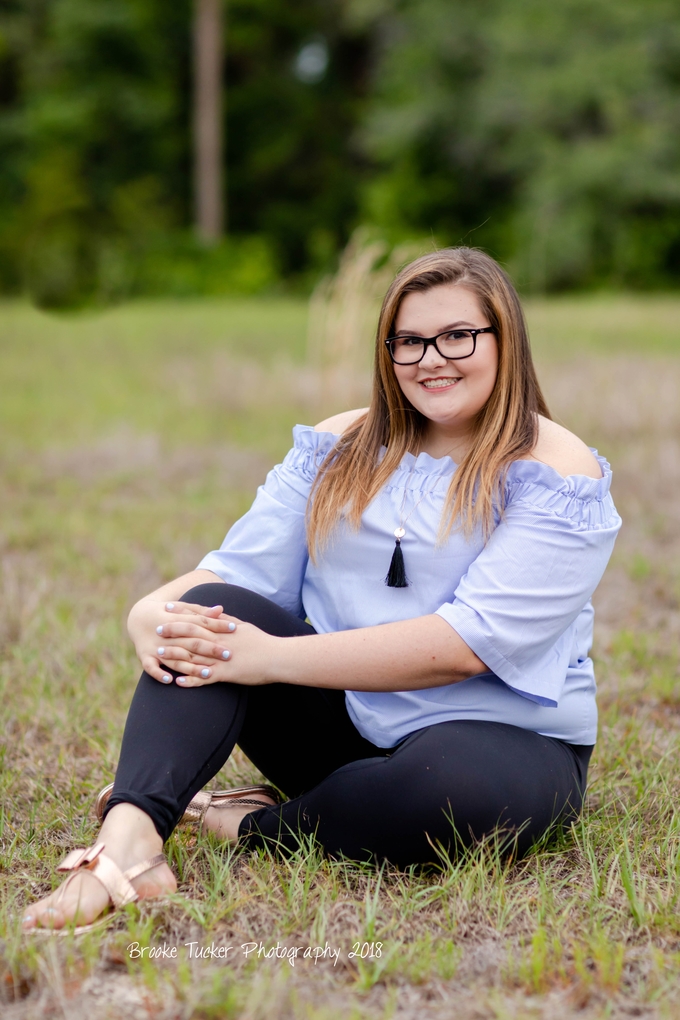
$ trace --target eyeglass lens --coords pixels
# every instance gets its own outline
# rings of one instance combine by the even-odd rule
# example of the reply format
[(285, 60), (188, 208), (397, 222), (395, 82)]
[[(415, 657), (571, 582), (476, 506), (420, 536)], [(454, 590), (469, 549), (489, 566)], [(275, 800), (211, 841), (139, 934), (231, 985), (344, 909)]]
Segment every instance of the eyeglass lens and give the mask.
[[(442, 356), (453, 359), (468, 357), (474, 352), (475, 340), (472, 332), (461, 330), (457, 330), (438, 337), (435, 344)], [(393, 360), (399, 364), (412, 364), (421, 360), (424, 355), (426, 344), (417, 337), (404, 336), (390, 340), (390, 349)]]

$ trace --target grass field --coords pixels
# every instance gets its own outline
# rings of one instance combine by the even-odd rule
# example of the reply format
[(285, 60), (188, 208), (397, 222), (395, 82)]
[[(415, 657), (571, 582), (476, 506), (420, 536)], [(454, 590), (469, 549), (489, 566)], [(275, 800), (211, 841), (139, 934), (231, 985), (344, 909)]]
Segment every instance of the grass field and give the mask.
[[(169, 902), (130, 907), (110, 928), (80, 939), (22, 939), (17, 921), (22, 906), (55, 885), (54, 867), (66, 850), (92, 841), (92, 796), (113, 777), (126, 709), (138, 672), (123, 627), (130, 602), (169, 578), (191, 568), (249, 505), (258, 482), (289, 446), (291, 425), (339, 411), (348, 396), (305, 362), (305, 306), (291, 301), (137, 305), (75, 318), (50, 318), (21, 305), (0, 305), (0, 568), (1, 802), (0, 1011), (8, 1020), (41, 1017), (291, 1020), (583, 1018), (680, 1016), (680, 681), (677, 656), (680, 586), (680, 297), (590, 298), (532, 302), (528, 311), (542, 379), (555, 415), (613, 461), (615, 499), (626, 523), (597, 598), (596, 662), (600, 687), (601, 727), (584, 818), (563, 839), (520, 863), (500, 865), (490, 846), (431, 875), (378, 871), (323, 861), (313, 848), (287, 863), (231, 852), (189, 830), (178, 830), (167, 847), (180, 890)], [(337, 957), (268, 959), (240, 948), (250, 942), (264, 947), (329, 947)], [(232, 784), (257, 776), (247, 759), (236, 756), (218, 782)], [(175, 949), (175, 958), (134, 957), (128, 945)], [(226, 959), (197, 958), (195, 948), (233, 946)], [(349, 390), (356, 401), (366, 392), (367, 378), (360, 372)]]

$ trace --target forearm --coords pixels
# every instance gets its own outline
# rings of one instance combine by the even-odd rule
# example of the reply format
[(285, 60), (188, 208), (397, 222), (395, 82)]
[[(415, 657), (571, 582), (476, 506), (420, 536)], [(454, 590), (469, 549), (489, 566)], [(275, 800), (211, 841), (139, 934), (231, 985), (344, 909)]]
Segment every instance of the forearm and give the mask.
[(452, 684), (487, 670), (486, 666), (444, 619), (434, 615), (384, 625), (321, 635), (280, 639), (276, 657), (271, 666), (271, 680), (293, 684), (340, 689), (375, 691), (413, 690)]

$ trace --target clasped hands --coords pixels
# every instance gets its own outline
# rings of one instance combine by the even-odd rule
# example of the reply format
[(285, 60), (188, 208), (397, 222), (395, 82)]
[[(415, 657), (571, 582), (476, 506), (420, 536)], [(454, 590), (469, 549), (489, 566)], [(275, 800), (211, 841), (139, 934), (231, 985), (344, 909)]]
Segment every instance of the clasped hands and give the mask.
[(249, 685), (255, 685), (272, 682), (271, 672), (278, 644), (282, 640), (224, 613), (220, 605), (209, 608), (182, 602), (162, 602), (144, 598), (133, 608), (128, 621), (128, 629), (143, 668), (149, 675), (163, 683), (172, 683), (174, 678), (167, 669), (180, 673), (175, 682), (184, 688), (227, 681)]

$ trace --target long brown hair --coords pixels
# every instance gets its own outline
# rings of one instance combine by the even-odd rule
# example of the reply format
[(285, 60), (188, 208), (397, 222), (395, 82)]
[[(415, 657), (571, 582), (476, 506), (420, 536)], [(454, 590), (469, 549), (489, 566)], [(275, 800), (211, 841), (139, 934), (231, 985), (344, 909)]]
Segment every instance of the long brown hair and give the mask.
[(525, 320), (516, 290), (506, 273), (490, 256), (472, 247), (445, 248), (418, 258), (398, 272), (383, 301), (376, 338), (372, 400), (368, 412), (347, 429), (322, 464), (313, 487), (308, 508), (307, 536), (311, 557), (327, 544), (342, 515), (358, 529), (363, 511), (389, 479), (407, 452), (417, 452), (429, 421), (404, 396), (396, 378), (385, 340), (392, 334), (400, 304), (406, 294), (446, 284), (463, 285), (475, 293), (496, 334), (499, 356), (497, 377), (492, 394), (477, 416), (470, 448), (452, 478), (443, 513), (440, 537), (446, 537), (456, 521), (469, 536), (479, 525), (487, 538), (494, 527), (494, 506), (502, 506), (503, 475), (512, 461), (532, 452), (537, 439), (537, 414), (550, 417), (534, 368)]

